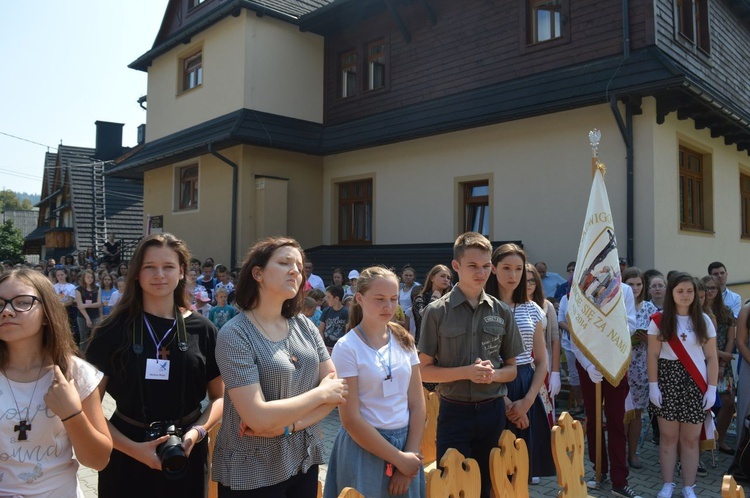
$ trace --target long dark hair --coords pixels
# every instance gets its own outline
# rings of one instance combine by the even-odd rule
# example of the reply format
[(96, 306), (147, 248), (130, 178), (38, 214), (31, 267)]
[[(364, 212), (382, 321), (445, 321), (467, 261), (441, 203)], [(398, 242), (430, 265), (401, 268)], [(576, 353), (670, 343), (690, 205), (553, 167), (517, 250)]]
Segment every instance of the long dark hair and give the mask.
[[(305, 263), (305, 254), (298, 242), (294, 238), (282, 237), (268, 237), (257, 242), (250, 248), (238, 276), (239, 281), (235, 289), (235, 304), (242, 310), (250, 310), (257, 306), (260, 298), (260, 287), (253, 275), (253, 268), (265, 268), (276, 249), (287, 246), (297, 249), (301, 255), (303, 268)], [(283, 303), (281, 313), (286, 318), (291, 318), (299, 313), (303, 305), (305, 294), (304, 289), (306, 281), (306, 274), (301, 271), (302, 281), (296, 295)]]
[(189, 249), (184, 241), (169, 233), (151, 234), (144, 238), (136, 247), (129, 266), (133, 270), (126, 273), (125, 280), (125, 290), (109, 316), (105, 318), (101, 325), (103, 327), (112, 322), (122, 320), (125, 327), (132, 325), (136, 320), (140, 320), (143, 313), (143, 292), (138, 279), (145, 255), (147, 249), (153, 247), (169, 247), (177, 254), (179, 267), (183, 275), (173, 292), (174, 303), (177, 308), (189, 310), (190, 304), (187, 299), (185, 275), (190, 257)]
[(673, 295), (673, 292), (676, 286), (684, 282), (690, 282), (693, 287), (694, 293), (694, 298), (689, 308), (688, 313), (700, 345), (708, 341), (708, 334), (706, 325), (700, 305), (697, 285), (695, 280), (690, 274), (683, 272), (675, 272), (669, 279), (665, 296), (660, 335), (661, 340), (666, 341), (670, 340), (677, 332), (676, 306)]
[(710, 302), (710, 307), (716, 319), (717, 324), (720, 324), (730, 326), (734, 325), (736, 321), (732, 311), (724, 304), (722, 292), (715, 278), (710, 275), (708, 275), (702, 278), (702, 282), (705, 284), (712, 281), (716, 287), (716, 294), (711, 303)]
[(639, 295), (634, 295), (634, 299), (637, 304), (644, 301), (647, 294), (647, 285), (642, 272), (638, 267), (632, 266), (627, 268), (623, 271), (621, 275), (621, 280), (623, 284), (628, 280), (632, 278), (641, 278), (642, 287), (641, 291)]
[[(398, 289), (398, 279), (394, 272), (384, 267), (379, 266), (375, 266), (364, 269), (361, 273), (357, 283), (357, 294), (363, 295), (366, 294), (373, 281), (379, 278), (391, 279), (396, 283)], [(397, 323), (390, 321), (388, 325), (401, 347), (407, 351), (413, 349), (415, 345), (413, 336)], [(349, 317), (347, 326), (347, 330), (350, 330), (357, 326), (363, 320), (363, 313), (361, 305), (354, 298), (349, 309)]]
[(532, 273), (534, 280), (536, 284), (533, 292), (531, 298), (542, 310), (546, 310), (545, 297), (544, 291), (541, 280), (541, 276), (535, 266), (530, 263), (525, 263), (525, 270)]
[[(520, 281), (512, 295), (512, 302), (518, 304), (528, 302), (526, 271), (527, 256), (524, 250), (516, 244), (512, 243), (500, 245), (492, 254), (491, 261), (494, 268), (504, 259), (509, 256), (514, 255), (521, 256), (523, 269)], [(485, 292), (499, 299), (500, 295), (499, 286), (496, 275), (492, 275), (488, 280), (485, 286)]]
[(125, 375), (126, 354), (130, 350), (132, 338), (130, 331), (135, 322), (142, 319), (144, 309), (143, 304), (143, 292), (138, 280), (145, 256), (146, 250), (151, 247), (169, 247), (177, 254), (179, 267), (183, 275), (173, 292), (174, 306), (182, 311), (190, 308), (186, 290), (186, 272), (190, 256), (188, 248), (185, 242), (169, 233), (147, 235), (136, 247), (129, 266), (129, 270), (125, 276), (125, 290), (110, 314), (92, 331), (92, 340), (100, 330), (112, 324), (119, 323), (121, 332), (120, 343), (112, 355), (112, 364), (115, 365), (115, 358), (120, 361), (118, 374)]
[[(421, 288), (418, 295), (425, 295), (428, 299), (432, 295), (433, 289), (433, 285), (432, 281), (433, 277), (442, 271), (447, 272), (450, 276), (451, 272), (447, 266), (441, 264), (437, 264), (427, 273), (425, 280), (425, 284)], [(450, 286), (442, 292), (443, 295), (450, 290)]]
[[(45, 319), (42, 323), (42, 354), (51, 358), (54, 363), (59, 366), (63, 374), (68, 375), (71, 357), (79, 355), (74, 342), (67, 311), (57, 295), (50, 280), (40, 272), (26, 268), (4, 271), (0, 276), (0, 284), (8, 280), (14, 279), (34, 288), (38, 294)], [(9, 359), (6, 341), (0, 340), (0, 366), (6, 367)]]

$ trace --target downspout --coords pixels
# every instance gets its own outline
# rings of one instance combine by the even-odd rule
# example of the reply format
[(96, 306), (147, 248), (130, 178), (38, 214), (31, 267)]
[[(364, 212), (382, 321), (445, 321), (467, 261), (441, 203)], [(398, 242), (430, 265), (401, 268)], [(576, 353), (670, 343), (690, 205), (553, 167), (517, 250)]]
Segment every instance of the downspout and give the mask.
[[(632, 105), (629, 101), (625, 105), (625, 118), (624, 122), (617, 104), (617, 97), (613, 94), (609, 100), (610, 106), (626, 147), (626, 245), (627, 259), (630, 266), (635, 262), (634, 251), (634, 155), (633, 132), (633, 116)], [(623, 61), (630, 56), (629, 9), (628, 0), (622, 0), (622, 13)]]
[(237, 192), (238, 188), (238, 165), (216, 151), (213, 146), (213, 143), (208, 143), (208, 152), (227, 164), (232, 168), (232, 177), (231, 224), (231, 238), (230, 259), (231, 265), (230, 270), (234, 270), (236, 268), (236, 264), (237, 220), (237, 202), (238, 196)]

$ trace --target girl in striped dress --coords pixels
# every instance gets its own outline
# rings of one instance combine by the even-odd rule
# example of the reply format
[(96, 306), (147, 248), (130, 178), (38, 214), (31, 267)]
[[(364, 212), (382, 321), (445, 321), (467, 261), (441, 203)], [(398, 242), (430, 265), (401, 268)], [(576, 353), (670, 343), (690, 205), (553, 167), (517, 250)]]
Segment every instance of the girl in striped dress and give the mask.
[(527, 297), (526, 253), (517, 244), (505, 244), (493, 251), (492, 260), (494, 278), (489, 279), (486, 289), (487, 293), (493, 295), (510, 307), (524, 343), (525, 351), (516, 357), (517, 373), (516, 379), (508, 384), (508, 395), (506, 399), (506, 411), (509, 429), (526, 441), (530, 460), (530, 472), (532, 484), (537, 484), (540, 477), (555, 475), (554, 461), (548, 457), (551, 453), (551, 428), (548, 416), (549, 410), (542, 399), (546, 394), (544, 383), (547, 372), (548, 359), (545, 345), (545, 332), (542, 318), (544, 313), (539, 306)]

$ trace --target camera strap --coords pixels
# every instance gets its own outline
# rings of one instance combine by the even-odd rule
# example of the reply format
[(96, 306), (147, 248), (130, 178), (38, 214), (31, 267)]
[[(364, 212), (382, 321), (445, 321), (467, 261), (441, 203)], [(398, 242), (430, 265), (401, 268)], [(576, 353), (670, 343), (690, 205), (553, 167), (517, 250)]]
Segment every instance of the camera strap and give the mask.
[[(149, 414), (148, 407), (146, 401), (146, 385), (143, 383), (146, 375), (146, 358), (142, 358), (144, 351), (143, 341), (144, 337), (144, 325), (146, 322), (145, 314), (142, 314), (140, 320), (136, 320), (133, 324), (132, 333), (132, 349), (136, 357), (136, 367), (142, 415), (145, 423), (148, 424), (154, 421)], [(178, 349), (183, 353), (187, 352), (188, 347), (186, 327), (183, 315), (180, 309), (175, 307), (175, 320), (177, 329)], [(186, 378), (187, 356), (183, 354), (181, 355), (181, 372), (179, 386), (180, 397), (179, 414), (175, 421), (179, 421), (185, 414), (185, 390)]]

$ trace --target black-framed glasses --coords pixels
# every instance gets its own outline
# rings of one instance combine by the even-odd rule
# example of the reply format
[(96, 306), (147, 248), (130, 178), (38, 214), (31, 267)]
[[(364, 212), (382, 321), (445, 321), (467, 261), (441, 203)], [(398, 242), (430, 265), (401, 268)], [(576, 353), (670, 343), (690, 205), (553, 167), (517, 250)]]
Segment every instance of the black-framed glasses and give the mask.
[(30, 311), (34, 304), (34, 302), (43, 302), (38, 297), (30, 295), (20, 295), (8, 300), (0, 298), (0, 313), (4, 312), (7, 305), (10, 304), (11, 308), (16, 312), (26, 312)]

